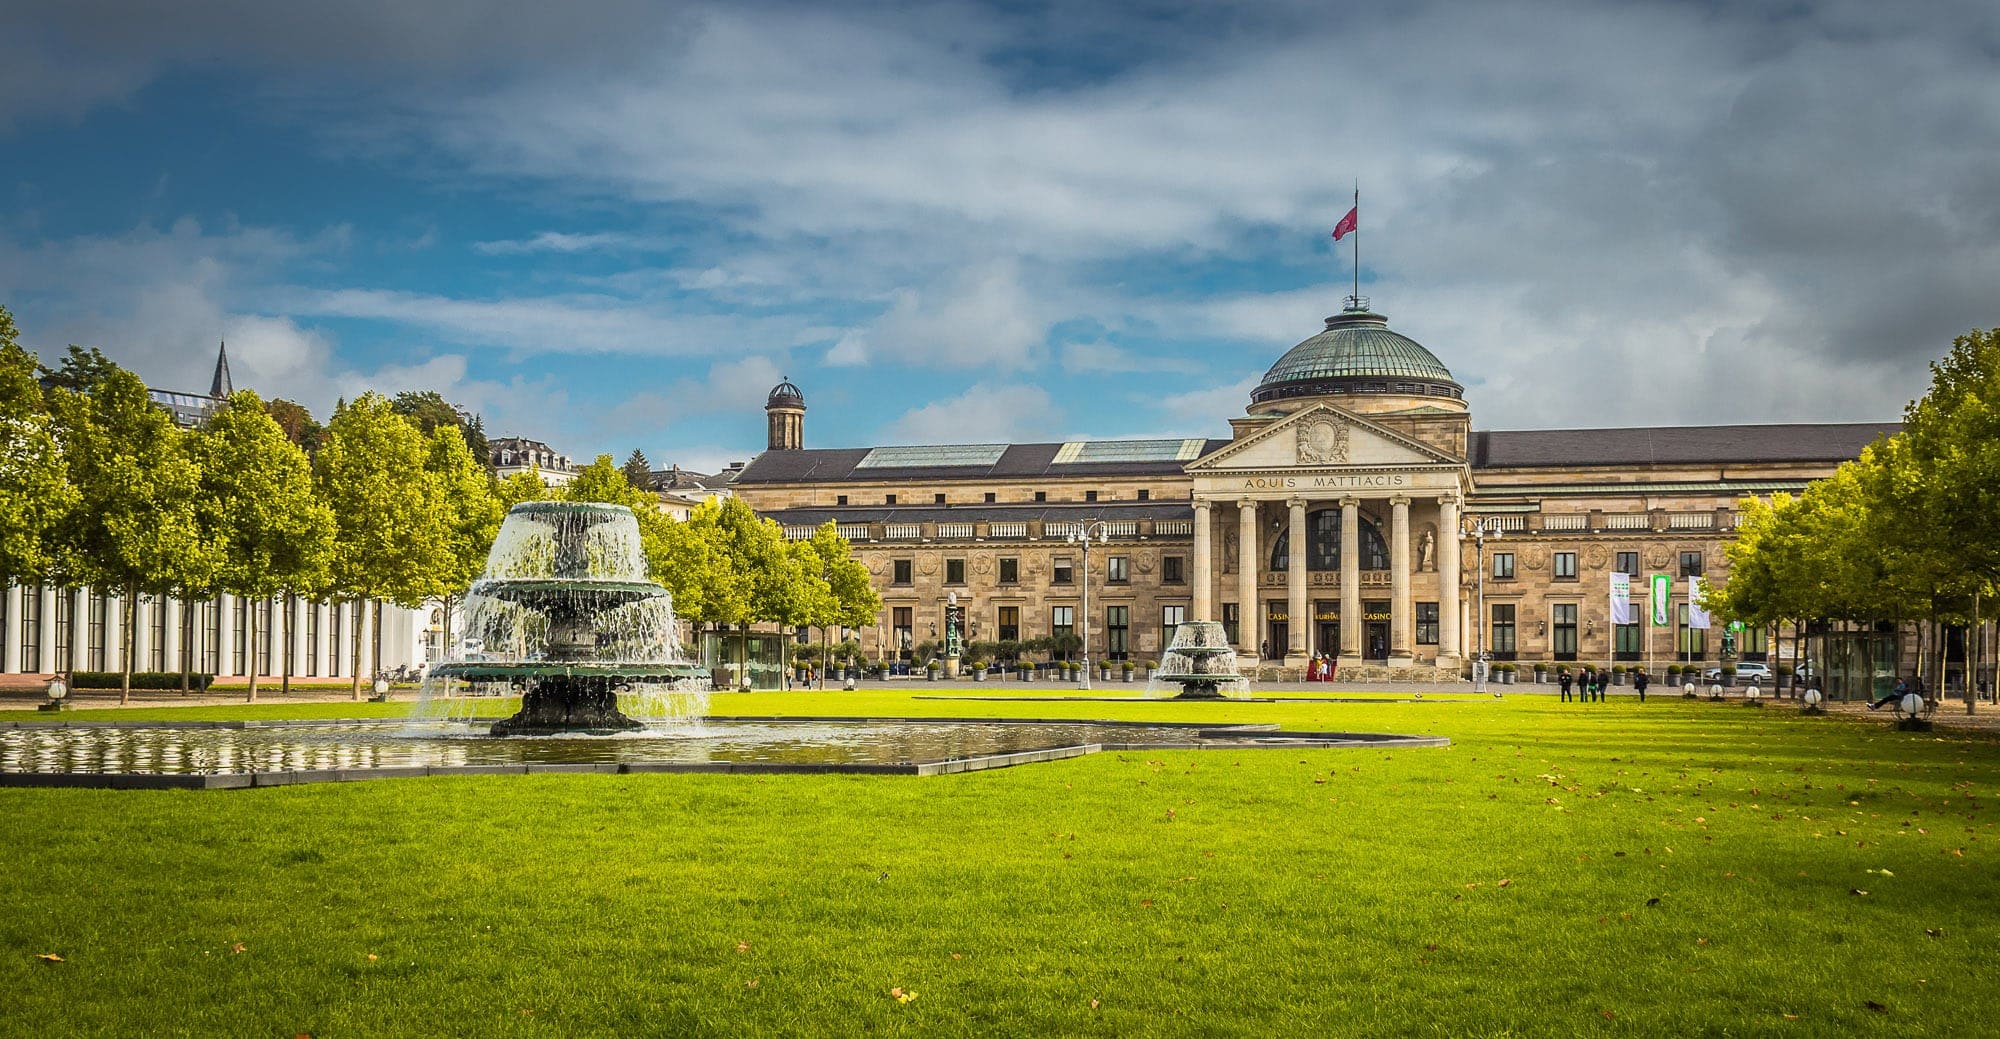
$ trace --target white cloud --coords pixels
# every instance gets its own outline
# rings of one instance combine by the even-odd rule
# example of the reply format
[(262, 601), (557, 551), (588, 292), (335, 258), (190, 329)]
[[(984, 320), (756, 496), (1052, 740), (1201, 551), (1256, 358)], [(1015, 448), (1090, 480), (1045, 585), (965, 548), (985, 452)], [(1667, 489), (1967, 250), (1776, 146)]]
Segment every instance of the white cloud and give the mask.
[(1051, 430), (1060, 428), (1064, 417), (1047, 392), (1038, 386), (1014, 384), (989, 385), (981, 382), (954, 398), (937, 401), (906, 413), (882, 429), (879, 442), (886, 444), (1027, 442), (1047, 440)]
[(1018, 263), (998, 261), (965, 271), (951, 282), (923, 290), (905, 288), (896, 292), (888, 310), (865, 329), (848, 333), (828, 352), (827, 362), (839, 365), (887, 362), (929, 367), (977, 367), (1005, 370), (1031, 367), (1040, 361), (1048, 329), (1047, 304), (1025, 289)]
[(620, 233), (572, 233), (544, 231), (525, 239), (485, 241), (474, 243), (473, 250), (490, 255), (523, 255), (537, 253), (573, 253), (614, 249), (647, 248), (657, 247), (661, 243), (656, 240)]

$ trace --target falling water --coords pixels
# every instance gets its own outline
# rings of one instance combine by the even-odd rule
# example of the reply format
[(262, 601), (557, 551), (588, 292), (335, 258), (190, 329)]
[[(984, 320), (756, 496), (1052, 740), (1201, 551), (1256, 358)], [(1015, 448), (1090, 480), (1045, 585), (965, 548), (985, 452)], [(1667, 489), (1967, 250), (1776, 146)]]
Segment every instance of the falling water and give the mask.
[(1180, 697), (1190, 690), (1189, 682), (1199, 685), (1213, 684), (1220, 697), (1247, 698), (1251, 692), (1249, 681), (1236, 672), (1236, 654), (1220, 622), (1194, 621), (1178, 625), (1167, 650), (1146, 686), (1145, 695), (1150, 698)]
[(705, 671), (683, 655), (670, 593), (649, 578), (635, 517), (621, 506), (538, 502), (516, 505), (506, 518), (490, 552), (484, 575), (471, 586), (464, 601), (458, 642), (424, 680), (411, 722), (421, 724), (467, 723), (510, 713), (516, 696), (547, 695), (560, 683), (586, 683), (616, 691), (616, 713), (649, 729), (689, 723), (705, 714), (710, 682)]

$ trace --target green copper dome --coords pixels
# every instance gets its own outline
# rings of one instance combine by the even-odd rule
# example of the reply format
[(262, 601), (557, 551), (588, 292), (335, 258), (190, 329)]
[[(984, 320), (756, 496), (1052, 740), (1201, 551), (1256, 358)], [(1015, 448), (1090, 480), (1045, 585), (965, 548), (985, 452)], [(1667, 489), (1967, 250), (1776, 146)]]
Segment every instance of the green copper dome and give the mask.
[(1349, 309), (1326, 319), (1326, 329), (1292, 348), (1271, 367), (1250, 398), (1257, 404), (1291, 397), (1360, 394), (1462, 398), (1462, 388), (1431, 352), (1411, 339), (1389, 330), (1384, 316), (1362, 309)]

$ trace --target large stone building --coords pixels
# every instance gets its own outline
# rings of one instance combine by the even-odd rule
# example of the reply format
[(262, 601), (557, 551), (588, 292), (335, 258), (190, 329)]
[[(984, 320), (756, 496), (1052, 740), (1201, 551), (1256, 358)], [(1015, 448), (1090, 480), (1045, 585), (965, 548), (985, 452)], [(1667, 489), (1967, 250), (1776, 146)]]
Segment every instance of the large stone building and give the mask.
[[(1152, 660), (1181, 620), (1218, 619), (1251, 663), (1296, 668), (1320, 653), (1338, 658), (1344, 674), (1422, 678), (1459, 673), (1482, 647), (1497, 661), (1718, 660), (1723, 633), (1687, 627), (1688, 577), (1726, 580), (1723, 552), (1741, 497), (1799, 490), (1895, 427), (1893, 423), (1760, 425), (1572, 430), (1475, 430), (1462, 386), (1428, 349), (1390, 329), (1384, 317), (1355, 301), (1271, 366), (1226, 438), (805, 449), (803, 393), (787, 381), (769, 397), (769, 446), (734, 480), (735, 493), (797, 537), (832, 519), (853, 543), (885, 602), (876, 626), (856, 633), (872, 656), (894, 656), (935, 635), (954, 592), (975, 639), (1008, 639), (1083, 632), (1086, 583), (1092, 656)], [(1630, 573), (1634, 621), (1645, 621), (1648, 577), (1666, 573), (1672, 581), (1671, 627), (1611, 623), (1611, 573)], [(1767, 632), (1744, 631), (1735, 653), (1749, 660), (1768, 654)], [(1096, 535), (1087, 560), (1073, 536)]]

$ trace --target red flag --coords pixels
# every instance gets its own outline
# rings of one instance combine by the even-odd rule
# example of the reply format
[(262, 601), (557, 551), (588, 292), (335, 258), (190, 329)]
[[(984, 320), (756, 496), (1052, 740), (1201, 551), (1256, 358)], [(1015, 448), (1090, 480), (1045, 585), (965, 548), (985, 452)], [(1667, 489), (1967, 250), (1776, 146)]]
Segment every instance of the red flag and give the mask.
[(1358, 228), (1358, 205), (1349, 211), (1336, 225), (1332, 233), (1333, 240), (1338, 241)]

